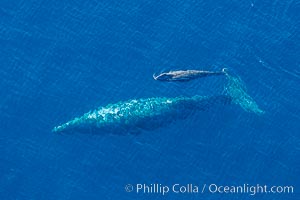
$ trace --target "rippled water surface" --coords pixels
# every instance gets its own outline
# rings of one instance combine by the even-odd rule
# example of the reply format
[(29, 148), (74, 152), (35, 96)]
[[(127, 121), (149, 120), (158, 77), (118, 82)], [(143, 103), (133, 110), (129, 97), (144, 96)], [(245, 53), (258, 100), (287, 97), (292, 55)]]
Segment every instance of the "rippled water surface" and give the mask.
[[(267, 1), (170, 1), (98, 1), (68, 0), (57, 1), (13, 0), (1, 0), (0, 5), (0, 77), (0, 199), (73, 199), (263, 199), (299, 199), (300, 151), (300, 60), (299, 15), (300, 4), (299, 0)], [(153, 80), (152, 74), (173, 70), (194, 69), (218, 71), (225, 67), (243, 86), (243, 90), (247, 95), (243, 102), (255, 101), (261, 114), (247, 112), (247, 107), (232, 105), (217, 105), (210, 109), (203, 109), (179, 120), (169, 120), (166, 125), (136, 132), (121, 132), (112, 134), (108, 131), (99, 131), (95, 134), (60, 134), (50, 131), (55, 127), (98, 107), (134, 99), (161, 97), (167, 98), (222, 95), (228, 81), (224, 76), (210, 77), (182, 83), (174, 82), (165, 83)], [(171, 186), (176, 183), (200, 185), (214, 183), (220, 185), (294, 185), (294, 194), (260, 194), (253, 196), (246, 194), (212, 194), (207, 192), (176, 194), (170, 192), (166, 195), (125, 192), (124, 187), (128, 184), (159, 184)], [(242, 93), (230, 93), (237, 96)]]

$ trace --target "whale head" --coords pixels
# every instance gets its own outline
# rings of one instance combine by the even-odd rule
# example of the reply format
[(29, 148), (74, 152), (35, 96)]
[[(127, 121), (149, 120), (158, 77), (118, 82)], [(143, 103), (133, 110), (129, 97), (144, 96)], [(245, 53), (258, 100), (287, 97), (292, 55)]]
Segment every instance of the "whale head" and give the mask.
[(172, 80), (174, 75), (170, 73), (162, 73), (156, 76), (155, 74), (153, 74), (153, 78), (156, 80), (163, 81), (168, 81)]

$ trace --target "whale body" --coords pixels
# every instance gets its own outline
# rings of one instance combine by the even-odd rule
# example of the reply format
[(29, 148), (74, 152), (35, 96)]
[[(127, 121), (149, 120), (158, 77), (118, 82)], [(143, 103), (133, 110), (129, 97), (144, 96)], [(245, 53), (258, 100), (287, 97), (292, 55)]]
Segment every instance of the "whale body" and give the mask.
[(178, 119), (184, 119), (197, 111), (204, 111), (209, 109), (218, 105), (235, 104), (240, 106), (243, 110), (257, 114), (265, 113), (258, 106), (254, 100), (248, 95), (242, 81), (238, 78), (227, 75), (228, 83), (224, 90), (223, 94), (208, 97), (196, 95), (191, 97), (177, 97), (173, 98), (163, 97), (155, 97), (143, 99), (135, 99), (108, 105), (88, 112), (80, 117), (77, 117), (72, 120), (53, 128), (52, 132), (72, 132), (95, 133), (102, 131), (114, 133), (131, 133), (138, 132), (141, 130), (152, 130)]
[(195, 79), (209, 76), (226, 75), (226, 68), (225, 68), (221, 70), (223, 71), (214, 72), (212, 71), (192, 70), (183, 70), (173, 71), (162, 73), (158, 75), (153, 74), (153, 78), (156, 80), (161, 81), (178, 81), (182, 82), (189, 81)]
[(176, 97), (174, 98), (158, 97), (142, 99), (135, 99), (114, 104), (110, 104), (104, 107), (98, 108), (72, 120), (54, 128), (53, 131), (58, 132), (74, 131), (79, 132), (98, 132), (96, 130), (112, 132), (137, 132), (140, 130), (151, 130), (162, 126), (175, 120), (183, 119), (194, 113), (194, 111), (199, 110), (203, 111), (217, 105), (217, 104), (222, 105), (230, 104), (232, 99), (230, 96), (225, 95), (213, 96), (210, 97), (197, 95), (192, 97)]

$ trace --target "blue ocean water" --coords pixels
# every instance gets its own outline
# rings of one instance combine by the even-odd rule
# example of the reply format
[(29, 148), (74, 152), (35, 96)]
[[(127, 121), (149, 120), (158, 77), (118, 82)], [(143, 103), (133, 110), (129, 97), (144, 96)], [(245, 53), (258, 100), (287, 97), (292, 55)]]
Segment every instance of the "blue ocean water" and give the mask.
[[(193, 1), (103, 1), (63, 0), (59, 1), (15, 0), (1, 0), (0, 5), (0, 65), (0, 199), (10, 200), (19, 199), (162, 199), (300, 199), (300, 150), (300, 56), (299, 15), (300, 1)], [(97, 107), (126, 100), (153, 97), (169, 97), (219, 94), (227, 81), (221, 77), (211, 77), (184, 83), (162, 83), (153, 80), (152, 74), (171, 70), (192, 69), (219, 70), (224, 67), (241, 78), (247, 87), (247, 91), (265, 113), (261, 116), (246, 112), (237, 106), (230, 105), (198, 113), (186, 119), (177, 121), (161, 128), (136, 134), (112, 134), (101, 132), (97, 134), (54, 134), (52, 128)], [(200, 193), (165, 194), (128, 192), (123, 188), (128, 184), (159, 184), (171, 186), (176, 183), (183, 185), (192, 184), (201, 186), (205, 184), (229, 185), (258, 184), (272, 186), (294, 186), (294, 194), (222, 194), (206, 192)]]

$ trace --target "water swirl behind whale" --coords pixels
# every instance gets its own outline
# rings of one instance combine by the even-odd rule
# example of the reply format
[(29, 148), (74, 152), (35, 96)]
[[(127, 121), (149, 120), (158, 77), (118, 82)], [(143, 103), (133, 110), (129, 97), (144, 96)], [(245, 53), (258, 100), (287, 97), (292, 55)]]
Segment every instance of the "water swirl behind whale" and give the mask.
[(224, 90), (224, 94), (209, 97), (205, 96), (179, 97), (172, 98), (164, 97), (155, 97), (143, 99), (135, 99), (108, 105), (89, 112), (83, 115), (56, 127), (53, 128), (52, 132), (71, 132), (94, 133), (101, 131), (116, 133), (135, 132), (141, 130), (152, 130), (172, 122), (172, 121), (185, 118), (197, 111), (203, 111), (208, 109), (217, 105), (236, 104), (240, 106), (243, 110), (257, 114), (262, 114), (263, 112), (252, 98), (248, 95), (242, 82), (239, 78), (227, 75), (228, 83)]

